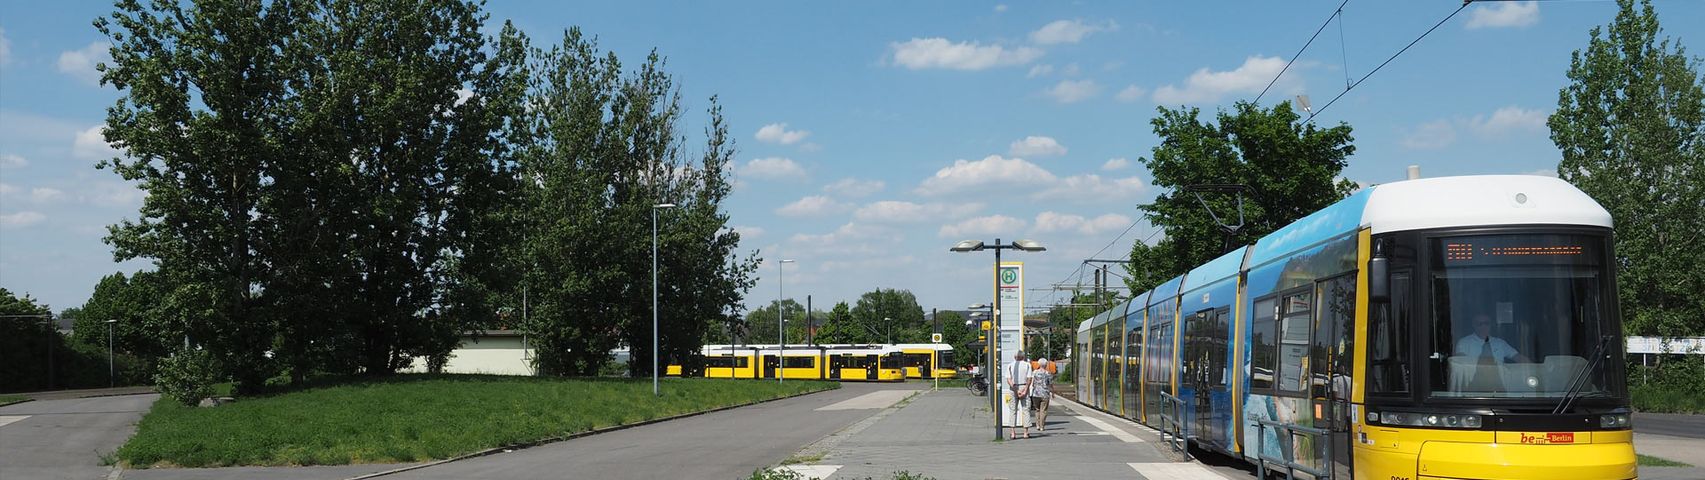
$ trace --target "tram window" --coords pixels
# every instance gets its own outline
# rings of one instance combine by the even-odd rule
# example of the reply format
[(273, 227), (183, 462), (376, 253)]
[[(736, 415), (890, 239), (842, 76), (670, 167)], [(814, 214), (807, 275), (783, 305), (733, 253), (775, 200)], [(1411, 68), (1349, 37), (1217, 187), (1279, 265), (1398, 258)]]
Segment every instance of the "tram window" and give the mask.
[(1209, 385), (1222, 386), (1227, 385), (1226, 374), (1227, 366), (1228, 338), (1230, 315), (1229, 307), (1220, 307), (1209, 316), (1212, 321), (1206, 344), (1209, 349), (1207, 356), (1209, 365)]
[(1284, 310), (1280, 326), (1278, 388), (1282, 392), (1304, 393), (1306, 384), (1305, 380), (1310, 370), (1307, 357), (1310, 342), (1312, 290), (1308, 290), (1286, 296), (1282, 306)]
[(1368, 346), (1368, 393), (1408, 394), (1410, 374), (1408, 362), (1410, 318), (1410, 276), (1408, 272), (1393, 273), (1390, 283), (1390, 303), (1384, 308), (1374, 308), (1369, 325)]
[(1326, 397), (1328, 382), (1337, 380), (1336, 394), (1347, 397), (1350, 373), (1348, 366), (1349, 344), (1353, 341), (1354, 297), (1354, 275), (1343, 275), (1319, 283), (1316, 310), (1317, 316), (1310, 355), (1310, 364), (1314, 366), (1310, 384), (1312, 397)]
[(746, 368), (748, 359), (745, 357), (706, 357), (704, 366), (708, 368)]
[(797, 356), (793, 357), (785, 357), (784, 362), (784, 368), (815, 368), (815, 357)]
[(1275, 317), (1276, 313), (1275, 298), (1269, 297), (1255, 301), (1253, 312), (1252, 331), (1252, 356), (1251, 389), (1272, 389), (1277, 355), (1276, 338), (1277, 334)]

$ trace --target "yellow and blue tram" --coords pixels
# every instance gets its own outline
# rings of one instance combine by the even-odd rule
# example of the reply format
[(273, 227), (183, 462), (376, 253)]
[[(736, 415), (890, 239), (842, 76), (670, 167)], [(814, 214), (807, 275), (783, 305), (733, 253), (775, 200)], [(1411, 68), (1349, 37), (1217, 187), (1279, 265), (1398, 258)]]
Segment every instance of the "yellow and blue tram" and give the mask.
[(1371, 187), (1196, 268), (1081, 324), (1076, 342), (1078, 397), (1093, 407), (1159, 428), (1165, 415), (1191, 444), (1306, 477), (1372, 479), (1628, 479), (1636, 476), (1615, 284), (1611, 215), (1588, 196), (1562, 180), (1535, 176), (1473, 176), (1409, 180)]
[[(893, 345), (790, 345), (783, 349), (773, 345), (707, 345), (702, 348), (702, 369), (689, 375), (710, 378), (784, 379), (816, 379), (846, 381), (903, 381), (905, 377), (903, 350)], [(682, 376), (682, 365), (670, 364), (666, 373), (671, 376)]]

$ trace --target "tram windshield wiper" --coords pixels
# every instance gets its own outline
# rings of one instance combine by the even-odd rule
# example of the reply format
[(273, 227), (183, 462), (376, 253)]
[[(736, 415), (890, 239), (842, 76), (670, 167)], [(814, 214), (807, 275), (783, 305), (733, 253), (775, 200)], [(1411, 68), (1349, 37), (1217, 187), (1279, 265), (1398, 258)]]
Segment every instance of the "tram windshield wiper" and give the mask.
[(1554, 409), (1552, 414), (1562, 414), (1571, 407), (1574, 400), (1582, 396), (1581, 389), (1590, 383), (1591, 373), (1603, 359), (1605, 350), (1614, 337), (1610, 335), (1602, 335), (1591, 359), (1584, 369), (1577, 373), (1571, 380), (1570, 387)]

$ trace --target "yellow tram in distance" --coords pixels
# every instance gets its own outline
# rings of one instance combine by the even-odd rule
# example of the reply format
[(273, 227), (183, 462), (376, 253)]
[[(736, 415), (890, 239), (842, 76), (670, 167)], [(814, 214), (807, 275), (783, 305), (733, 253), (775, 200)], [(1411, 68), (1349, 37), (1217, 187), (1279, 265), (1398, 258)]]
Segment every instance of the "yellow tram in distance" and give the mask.
[[(903, 381), (905, 360), (901, 348), (891, 345), (857, 345), (839, 346), (817, 345), (790, 345), (783, 349), (772, 345), (707, 345), (702, 348), (703, 368), (699, 374), (706, 378), (784, 379), (851, 381)], [(682, 365), (673, 364), (668, 366), (668, 375), (682, 376)]]
[(951, 379), (957, 376), (957, 366), (953, 358), (954, 349), (951, 345), (940, 343), (919, 343), (917, 344), (900, 344), (894, 345), (901, 349), (905, 361), (904, 370), (906, 378), (923, 379), (935, 378), (940, 379)]

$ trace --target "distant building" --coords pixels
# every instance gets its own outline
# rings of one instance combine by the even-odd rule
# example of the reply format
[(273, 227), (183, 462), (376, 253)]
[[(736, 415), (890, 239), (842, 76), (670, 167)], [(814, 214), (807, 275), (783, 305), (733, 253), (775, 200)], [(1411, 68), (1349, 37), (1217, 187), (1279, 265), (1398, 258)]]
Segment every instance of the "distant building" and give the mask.
[[(515, 375), (535, 375), (537, 371), (532, 367), (533, 350), (523, 333), (513, 330), (485, 330), (476, 335), (463, 334), (457, 347), (444, 367), (444, 373)], [(406, 372), (427, 372), (427, 362), (425, 358), (416, 358), (413, 366)]]

